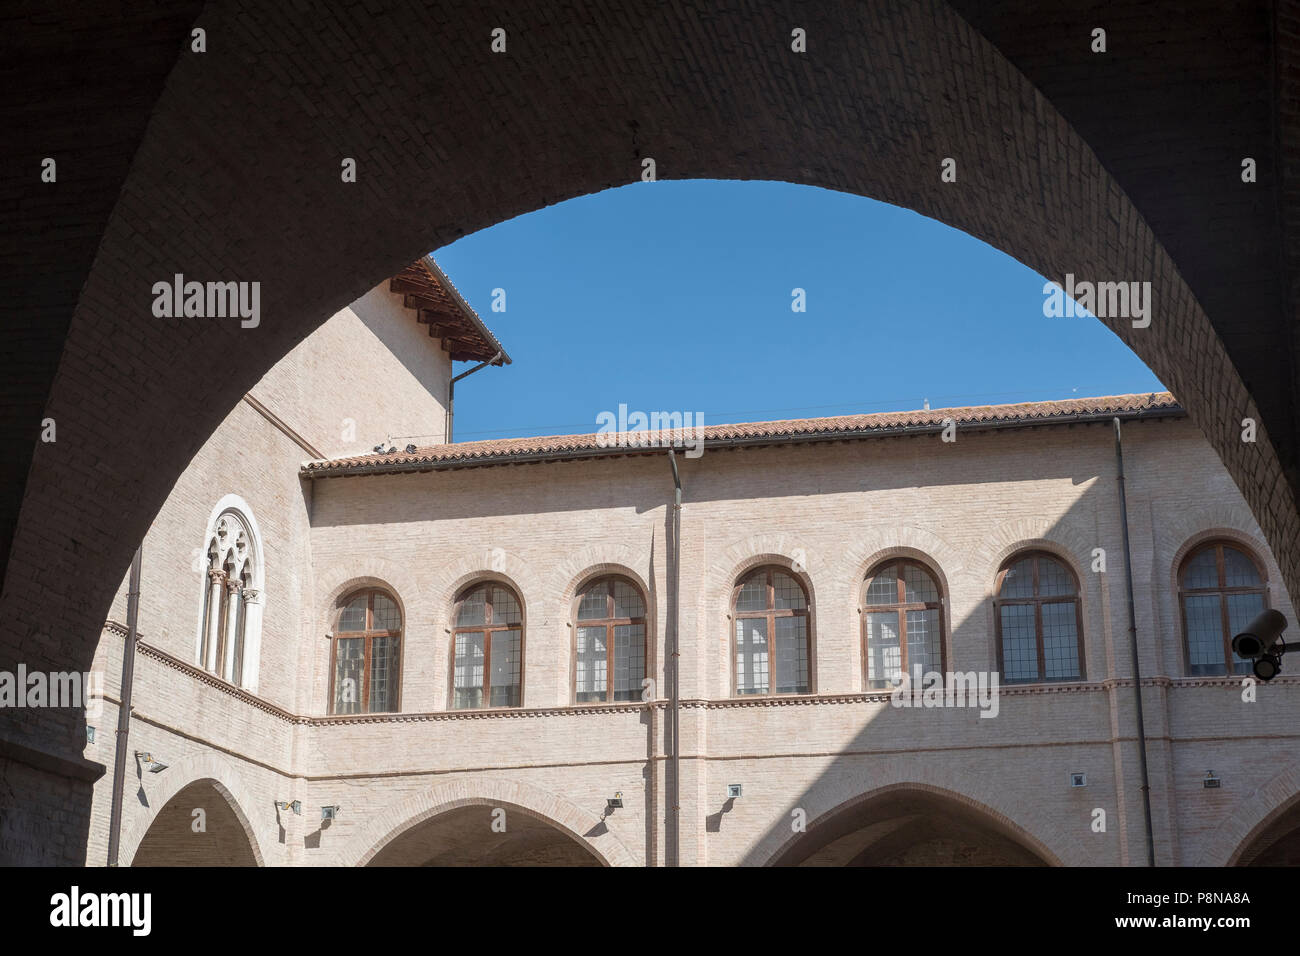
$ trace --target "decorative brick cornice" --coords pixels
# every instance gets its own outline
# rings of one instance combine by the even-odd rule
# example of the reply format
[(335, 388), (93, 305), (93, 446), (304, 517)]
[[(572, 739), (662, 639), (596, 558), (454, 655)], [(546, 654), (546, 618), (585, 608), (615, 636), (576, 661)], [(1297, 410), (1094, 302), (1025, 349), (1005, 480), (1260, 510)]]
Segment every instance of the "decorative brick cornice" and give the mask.
[[(616, 714), (667, 710), (669, 705), (666, 699), (643, 702), (573, 705), (526, 708), (506, 708), (318, 716), (297, 715), (229, 683), (205, 670), (138, 639), (137, 647), (143, 655), (264, 712), (294, 725), (319, 727), (345, 725), (503, 719), (529, 719), (581, 715)], [(682, 699), (680, 705), (682, 709), (707, 710), (764, 707), (802, 707), (889, 703), (893, 699), (890, 691), (868, 693), (760, 696), (716, 699)], [(1099, 681), (1047, 683), (1027, 685), (998, 684), (998, 697), (1009, 697), (1096, 693), (1135, 686), (1132, 678), (1112, 678)], [(1142, 686), (1181, 689), (1195, 687), (1240, 688), (1240, 677), (1173, 678), (1165, 676), (1142, 678)], [(104, 629), (125, 637), (127, 629), (118, 622), (107, 621)], [(1271, 684), (1300, 685), (1300, 677), (1278, 677)]]

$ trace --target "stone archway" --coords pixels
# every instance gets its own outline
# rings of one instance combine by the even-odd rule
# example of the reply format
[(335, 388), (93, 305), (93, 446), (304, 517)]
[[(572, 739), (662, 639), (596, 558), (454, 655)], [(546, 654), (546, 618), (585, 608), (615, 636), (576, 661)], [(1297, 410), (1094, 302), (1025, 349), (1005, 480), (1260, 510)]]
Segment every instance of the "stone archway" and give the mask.
[(924, 786), (897, 785), (884, 787), (839, 805), (812, 823), (806, 832), (790, 839), (767, 864), (774, 866), (1035, 866), (1060, 865), (1053, 855), (1027, 832), (999, 814), (963, 796)]
[[(992, 16), (983, 34), (942, 0), (903, 0), (812, 9), (792, 2), (763, 3), (677, 22), (650, 8), (580, 3), (557, 14), (548, 3), (526, 6), (510, 16), (508, 53), (493, 55), (488, 42), (498, 14), (470, 7), (449, 12), (409, 0), (395, 0), (377, 16), (357, 7), (296, 17), (269, 3), (190, 4), (168, 22), (178, 53), (102, 230), (38, 415), (57, 421), (58, 442), (33, 444), (0, 602), (0, 648), (32, 669), (86, 669), (108, 604), (135, 547), (181, 470), (231, 407), (279, 358), (329, 316), (429, 249), (523, 212), (640, 178), (649, 158), (660, 178), (779, 179), (871, 196), (943, 221), (1007, 252), (1045, 276), (1150, 282), (1155, 314), (1146, 329), (1119, 318), (1108, 323), (1179, 397), (1234, 476), (1255, 513), (1293, 592), (1300, 592), (1300, 520), (1278, 448), (1290, 458), (1290, 418), (1263, 415), (1176, 261), (1087, 141), (987, 35), (1000, 35)], [(79, 759), (84, 720), (79, 713), (0, 714), (5, 757), (24, 766), (20, 805), (47, 816), (70, 812), (85, 842), (92, 770)], [(178, 274), (194, 279), (262, 282), (259, 322), (153, 318), (151, 285)], [(193, 11), (209, 39), (207, 52), (192, 56), (184, 46)], [(1257, 443), (1238, 440), (1243, 416), (1262, 423)], [(812, 38), (807, 56), (790, 50), (792, 24)], [(341, 182), (340, 162), (357, 159), (357, 182)], [(939, 178), (944, 158), (957, 159), (956, 183)], [(31, 845), (32, 860), (56, 860), (60, 851)], [(213, 355), (231, 356), (221, 375), (206, 374)]]
[(257, 866), (262, 864), (261, 855), (242, 809), (226, 789), (216, 780), (206, 778), (191, 782), (173, 794), (152, 818), (129, 859), (131, 866), (202, 866), (206, 867)]
[[(355, 836), (340, 858), (345, 864), (368, 865), (580, 865), (635, 866), (637, 862), (597, 815), (583, 810), (556, 794), (516, 780), (455, 781), (410, 797), (376, 814), (361, 833)], [(496, 810), (503, 811), (504, 833), (491, 829)]]

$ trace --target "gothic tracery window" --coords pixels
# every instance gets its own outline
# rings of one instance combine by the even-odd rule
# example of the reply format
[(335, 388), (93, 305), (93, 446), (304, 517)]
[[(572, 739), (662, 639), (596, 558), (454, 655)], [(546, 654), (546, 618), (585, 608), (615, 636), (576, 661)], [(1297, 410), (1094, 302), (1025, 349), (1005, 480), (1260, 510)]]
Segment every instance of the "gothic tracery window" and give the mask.
[(208, 671), (235, 685), (245, 685), (250, 667), (253, 639), (260, 625), (259, 554), (248, 519), (235, 510), (226, 510), (219, 515), (209, 533), (205, 557), (204, 601), (198, 647), (198, 664)]

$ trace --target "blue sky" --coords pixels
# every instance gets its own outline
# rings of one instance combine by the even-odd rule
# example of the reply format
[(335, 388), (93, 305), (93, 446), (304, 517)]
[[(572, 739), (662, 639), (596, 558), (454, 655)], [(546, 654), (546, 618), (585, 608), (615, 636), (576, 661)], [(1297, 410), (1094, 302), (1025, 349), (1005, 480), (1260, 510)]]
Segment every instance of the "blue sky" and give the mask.
[[(861, 197), (784, 183), (691, 180), (639, 183), (576, 199), (498, 224), (434, 252), (434, 258), (509, 351), (514, 365), (480, 372), (456, 386), (456, 440), (596, 431), (598, 413), (626, 404), (630, 410), (701, 411), (707, 424), (920, 408), (1039, 400), (1162, 390), (1162, 384), (1118, 338), (1094, 318), (1045, 318), (1042, 277), (1003, 253), (955, 229), (905, 210)], [(807, 312), (791, 312), (792, 289), (805, 289)], [(506, 312), (491, 311), (495, 288), (505, 289)]]

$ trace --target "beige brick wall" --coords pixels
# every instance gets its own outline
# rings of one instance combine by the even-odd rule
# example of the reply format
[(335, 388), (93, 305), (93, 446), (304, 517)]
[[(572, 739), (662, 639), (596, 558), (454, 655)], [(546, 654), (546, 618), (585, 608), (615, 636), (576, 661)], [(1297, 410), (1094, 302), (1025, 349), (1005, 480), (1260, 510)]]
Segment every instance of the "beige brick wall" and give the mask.
[[(683, 463), (681, 606), (681, 860), (685, 865), (765, 863), (790, 843), (795, 810), (811, 824), (866, 794), (907, 786), (939, 794), (1005, 827), (1051, 863), (1142, 864), (1144, 837), (1112, 430), (1106, 425), (962, 433), (953, 445), (931, 436), (708, 453)], [(577, 586), (594, 573), (618, 569), (646, 588), (653, 639), (650, 671), (662, 689), (667, 608), (665, 534), (673, 483), (665, 456), (315, 481), (309, 491), (310, 528), (287, 557), (302, 594), (300, 619), (268, 621), (263, 647), (267, 700), (290, 713), (277, 714), (159, 658), (143, 657), (135, 688), (139, 735), (180, 764), (197, 762), (256, 805), (242, 807), (266, 863), (333, 865), (365, 861), (402, 827), (459, 805), (500, 806), (546, 818), (574, 834), (606, 863), (663, 863), (667, 806), (663, 706), (571, 706), (571, 602)], [(1256, 703), (1243, 703), (1237, 681), (1184, 675), (1174, 569), (1187, 549), (1208, 534), (1232, 536), (1262, 557), (1272, 602), (1293, 621), (1296, 613), (1245, 503), (1193, 425), (1183, 420), (1129, 424), (1125, 429), (1129, 506), (1157, 860), (1164, 864), (1224, 863), (1246, 832), (1300, 788), (1291, 728), (1300, 716), (1300, 682), (1289, 676), (1259, 689)], [(996, 668), (991, 592), (1000, 563), (1021, 547), (1047, 548), (1075, 569), (1082, 587), (1086, 679), (1074, 684), (1004, 688), (995, 720), (972, 709), (900, 709), (863, 693), (860, 609), (863, 575), (882, 557), (903, 552), (929, 561), (942, 581), (949, 662), (959, 671)], [(817, 693), (798, 699), (731, 699), (730, 590), (743, 570), (768, 560), (787, 565), (801, 561), (813, 600)], [(492, 713), (449, 712), (451, 606), (460, 588), (483, 576), (512, 583), (526, 607), (524, 710)], [(328, 718), (330, 630), (337, 599), (363, 583), (388, 587), (404, 609), (402, 714)], [(145, 577), (149, 618), (194, 621), (189, 597), (170, 610)], [(280, 835), (272, 801), (297, 797), (306, 809)], [(106, 840), (106, 784), (100, 782), (92, 845)], [(134, 834), (158, 811), (127, 802)], [(626, 805), (601, 822), (605, 799), (623, 790)], [(319, 829), (319, 806), (343, 808), (333, 825)], [(1210, 768), (1224, 780), (1223, 790), (1204, 790), (1199, 781)], [(268, 461), (255, 503), (280, 477)], [(727, 783), (742, 783), (745, 796), (724, 808)], [(1107, 572), (1091, 571), (1094, 548), (1106, 549)], [(1069, 789), (1071, 771), (1087, 772), (1087, 788)], [(1092, 832), (1095, 809), (1106, 811), (1106, 832)], [(120, 638), (109, 636), (106, 655), (119, 655)]]

